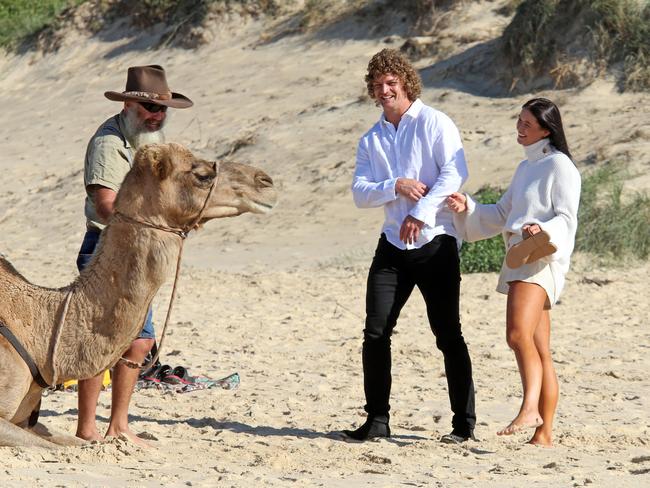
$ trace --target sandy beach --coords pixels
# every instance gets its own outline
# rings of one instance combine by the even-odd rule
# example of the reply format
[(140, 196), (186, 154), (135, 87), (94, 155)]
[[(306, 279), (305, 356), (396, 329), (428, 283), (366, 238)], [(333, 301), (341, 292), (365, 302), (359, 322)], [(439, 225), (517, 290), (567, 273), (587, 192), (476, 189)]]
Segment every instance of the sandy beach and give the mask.
[[(355, 209), (350, 192), (357, 139), (381, 114), (365, 94), (363, 78), (369, 57), (384, 47), (399, 48), (407, 35), (397, 28), (375, 31), (353, 19), (321, 30), (268, 38), (279, 21), (230, 16), (210, 32), (210, 42), (195, 49), (153, 49), (157, 32), (134, 36), (119, 25), (103, 36), (71, 31), (57, 53), (0, 54), (0, 170), (0, 251), (30, 282), (59, 288), (76, 278), (75, 260), (84, 232), (83, 158), (87, 142), (99, 124), (122, 108), (103, 97), (104, 90), (122, 91), (128, 66), (156, 63), (164, 65), (171, 88), (194, 99), (193, 109), (171, 111), (165, 135), (209, 160), (235, 151), (230, 158), (264, 168), (280, 190), (280, 203), (271, 213), (212, 221), (187, 240), (177, 300), (161, 361), (216, 379), (239, 372), (240, 388), (173, 393), (146, 388), (133, 394), (130, 425), (156, 446), (148, 451), (121, 440), (52, 450), (0, 447), (2, 487), (174, 487), (179, 486), (252, 487), (510, 487), (585, 486), (633, 488), (650, 485), (650, 347), (649, 263), (606, 268), (588, 256), (576, 254), (562, 299), (552, 313), (552, 347), (561, 389), (554, 448), (526, 446), (526, 434), (501, 439), (495, 432), (511, 420), (520, 404), (521, 388), (514, 356), (505, 343), (505, 297), (496, 293), (497, 273), (463, 275), (461, 302), (463, 329), (473, 362), (476, 388), (479, 442), (453, 446), (439, 444), (438, 437), (450, 431), (450, 413), (442, 360), (427, 323), (423, 301), (416, 292), (402, 312), (393, 341), (392, 439), (357, 444), (342, 441), (336, 431), (364, 421), (361, 352), (366, 274), (379, 234), (383, 211)], [(650, 189), (650, 122), (644, 108), (650, 106), (649, 93), (618, 93), (614, 80), (603, 76), (586, 88), (542, 92), (562, 108), (568, 139), (580, 170), (620, 155), (630, 161), (629, 190)], [(449, 114), (461, 130), (470, 170), (469, 192), (487, 184), (506, 186), (523, 153), (515, 138), (515, 114), (530, 95), (491, 96), (450, 69), (444, 74), (437, 58), (425, 57), (415, 62), (424, 79), (423, 101)], [(509, 19), (496, 13), (499, 2), (474, 2), (462, 12), (462, 28), (444, 30), (453, 57), (497, 38)], [(43, 399), (42, 422), (60, 431), (75, 433), (76, 393), (52, 392)], [(155, 299), (155, 324), (163, 323), (172, 277)], [(107, 426), (111, 394), (102, 392), (98, 411), (100, 426)]]

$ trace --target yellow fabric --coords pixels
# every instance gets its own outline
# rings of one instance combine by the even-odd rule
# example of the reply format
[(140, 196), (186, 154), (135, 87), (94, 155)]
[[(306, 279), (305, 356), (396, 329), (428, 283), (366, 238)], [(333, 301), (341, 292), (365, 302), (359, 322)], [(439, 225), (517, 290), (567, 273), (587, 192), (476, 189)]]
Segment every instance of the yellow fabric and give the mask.
[[(106, 388), (111, 385), (111, 378), (110, 371), (105, 369), (103, 378), (102, 383), (103, 388)], [(69, 380), (65, 382), (64, 381), (63, 387), (64, 385), (64, 389), (74, 386), (78, 384), (78, 380)]]

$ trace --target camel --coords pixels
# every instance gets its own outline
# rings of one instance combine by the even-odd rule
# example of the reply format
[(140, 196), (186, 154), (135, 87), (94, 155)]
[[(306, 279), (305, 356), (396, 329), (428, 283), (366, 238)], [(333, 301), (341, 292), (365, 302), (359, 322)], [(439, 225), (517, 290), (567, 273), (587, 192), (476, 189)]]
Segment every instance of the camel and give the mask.
[[(181, 235), (169, 230), (186, 229), (195, 223), (199, 226), (212, 219), (239, 215), (246, 212), (266, 213), (277, 203), (277, 193), (269, 176), (255, 167), (232, 162), (215, 163), (198, 158), (181, 145), (171, 143), (144, 146), (135, 155), (133, 166), (125, 178), (115, 201), (115, 213), (102, 233), (96, 253), (86, 269), (68, 286), (56, 289), (37, 286), (27, 280), (5, 259), (0, 256), (0, 320), (15, 336), (29, 354), (47, 384), (58, 384), (70, 379), (90, 378), (113, 366), (139, 332), (151, 301), (176, 264), (182, 241)], [(4, 336), (0, 336), (0, 446), (31, 446), (48, 447), (81, 444), (85, 442), (71, 435), (56, 434), (39, 422), (30, 427), (30, 416), (39, 409), (43, 387), (36, 382), (26, 363)], [(67, 305), (65, 320), (59, 323)]]

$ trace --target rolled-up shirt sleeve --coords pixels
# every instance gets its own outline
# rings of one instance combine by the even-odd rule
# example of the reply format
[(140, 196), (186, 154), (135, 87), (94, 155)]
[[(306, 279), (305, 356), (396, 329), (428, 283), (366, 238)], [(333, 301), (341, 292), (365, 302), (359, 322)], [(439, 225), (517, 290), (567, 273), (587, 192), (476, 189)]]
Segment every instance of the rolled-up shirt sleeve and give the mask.
[(101, 138), (96, 138), (91, 141), (88, 147), (87, 160), (85, 166), (84, 181), (86, 187), (93, 185), (100, 185), (117, 192), (125, 176), (131, 168), (129, 159), (130, 155), (119, 138), (111, 136), (105, 136)]
[(391, 178), (380, 181), (375, 181), (367, 148), (363, 139), (358, 143), (356, 159), (356, 166), (352, 184), (352, 192), (355, 205), (360, 208), (366, 208), (379, 207), (397, 198), (395, 192), (395, 185), (398, 178)]
[(438, 125), (434, 130), (438, 133), (433, 140), (432, 152), (434, 163), (438, 166), (439, 174), (426, 196), (420, 199), (410, 212), (410, 215), (432, 227), (436, 224), (436, 216), (441, 208), (445, 208), (445, 200), (452, 192), (457, 192), (468, 178), (468, 171), (459, 130), (447, 116), (440, 114)]

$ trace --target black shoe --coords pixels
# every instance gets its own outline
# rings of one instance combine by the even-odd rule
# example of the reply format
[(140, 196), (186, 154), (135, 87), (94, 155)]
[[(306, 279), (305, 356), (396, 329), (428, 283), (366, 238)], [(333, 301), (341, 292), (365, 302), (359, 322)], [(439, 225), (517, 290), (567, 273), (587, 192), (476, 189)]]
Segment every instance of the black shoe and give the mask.
[(342, 430), (343, 434), (354, 440), (363, 441), (375, 438), (386, 438), (390, 437), (390, 428), (388, 423), (374, 418), (368, 418), (362, 426), (355, 430)]
[(446, 434), (441, 437), (440, 440), (441, 443), (450, 444), (460, 444), (469, 440), (477, 441), (472, 431), (467, 435), (457, 433), (453, 431), (449, 434)]

